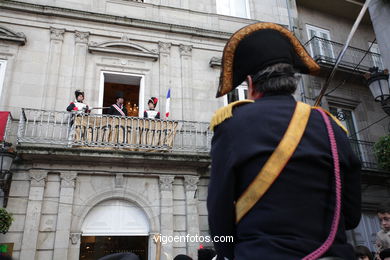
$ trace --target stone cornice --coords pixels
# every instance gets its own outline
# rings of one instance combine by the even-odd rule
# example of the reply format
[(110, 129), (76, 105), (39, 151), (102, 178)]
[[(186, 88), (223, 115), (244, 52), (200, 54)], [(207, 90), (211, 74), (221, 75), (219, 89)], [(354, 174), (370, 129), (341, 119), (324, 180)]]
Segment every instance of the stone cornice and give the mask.
[(31, 161), (35, 163), (45, 163), (49, 160), (51, 163), (62, 164), (72, 161), (74, 165), (80, 164), (93, 163), (101, 165), (107, 165), (114, 164), (118, 166), (147, 167), (162, 167), (186, 169), (197, 169), (206, 168), (210, 165), (211, 161), (209, 153), (195, 153), (191, 154), (152, 152), (131, 151), (111, 149), (113, 150), (81, 148), (64, 148), (44, 146), (37, 146), (17, 145), (17, 152), (21, 159), (27, 163)]
[(45, 6), (36, 4), (17, 2), (19, 1), (0, 1), (0, 9), (17, 11), (43, 15), (57, 17), (61, 17), (80, 20), (85, 20), (94, 22), (107, 24), (107, 23), (134, 27), (146, 29), (158, 30), (168, 32), (191, 35), (194, 36), (211, 38), (223, 40), (230, 39), (231, 33), (227, 32), (205, 29), (194, 27), (175, 24), (163, 23), (155, 21), (146, 20), (131, 18), (99, 13), (89, 12), (72, 9), (49, 6)]
[(13, 32), (13, 31), (2, 26), (0, 26), (0, 40), (11, 41), (23, 46), (26, 42), (26, 37), (23, 33), (19, 32), (20, 33)]

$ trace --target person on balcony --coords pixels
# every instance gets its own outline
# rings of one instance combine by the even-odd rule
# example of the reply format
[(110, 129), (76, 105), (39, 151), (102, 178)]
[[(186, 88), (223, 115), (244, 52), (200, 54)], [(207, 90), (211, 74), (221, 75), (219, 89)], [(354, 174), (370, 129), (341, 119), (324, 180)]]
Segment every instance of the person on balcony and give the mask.
[(144, 113), (144, 118), (156, 119), (160, 119), (160, 112), (159, 112), (155, 110), (158, 100), (156, 97), (151, 97), (148, 102), (148, 106), (149, 110), (145, 110)]
[(284, 27), (270, 23), (256, 23), (245, 27), (234, 33), (224, 48), (221, 69), (221, 74), (217, 97), (223, 96), (233, 90), (246, 80), (248, 84), (248, 95), (251, 100), (237, 101), (217, 110), (210, 123), (210, 129), (214, 130), (211, 148), (211, 169), (207, 203), (210, 232), (213, 238), (218, 260), (226, 258), (230, 260), (265, 259), (340, 259), (349, 260), (356, 259), (353, 247), (347, 243), (345, 230), (357, 227), (361, 216), (360, 162), (352, 150), (345, 130), (340, 123), (321, 108), (312, 108), (307, 104), (296, 102), (292, 94), (296, 91), (298, 80), (294, 73), (315, 73), (319, 71), (319, 66), (309, 55), (294, 35)]
[(84, 103), (84, 91), (78, 90), (76, 90), (75, 93), (75, 101), (71, 102), (69, 106), (68, 106), (66, 110), (69, 112), (85, 113), (89, 113), (90, 111), (89, 107), (88, 105)]
[(117, 92), (116, 95), (116, 103), (111, 105), (108, 111), (109, 116), (110, 115), (121, 116), (127, 116), (128, 114), (126, 107), (124, 105), (124, 96), (123, 92)]

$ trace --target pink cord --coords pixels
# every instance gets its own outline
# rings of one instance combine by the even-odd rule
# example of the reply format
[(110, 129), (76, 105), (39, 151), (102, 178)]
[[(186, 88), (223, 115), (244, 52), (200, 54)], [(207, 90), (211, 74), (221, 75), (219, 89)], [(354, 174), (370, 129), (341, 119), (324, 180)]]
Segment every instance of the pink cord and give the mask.
[(314, 260), (320, 258), (330, 247), (333, 243), (337, 232), (339, 223), (341, 207), (341, 185), (340, 174), (339, 159), (336, 141), (335, 138), (331, 123), (328, 117), (325, 112), (320, 109), (315, 109), (320, 112), (324, 120), (326, 125), (331, 146), (334, 167), (335, 183), (336, 202), (334, 214), (330, 232), (325, 242), (318, 248), (315, 251), (303, 258), (303, 260)]

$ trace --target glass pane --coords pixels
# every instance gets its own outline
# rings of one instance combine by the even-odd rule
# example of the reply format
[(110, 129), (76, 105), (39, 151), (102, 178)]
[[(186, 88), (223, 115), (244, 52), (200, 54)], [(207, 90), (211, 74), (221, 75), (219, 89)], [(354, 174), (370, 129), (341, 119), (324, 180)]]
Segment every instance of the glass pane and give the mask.
[(332, 61), (333, 55), (332, 47), (330, 42), (329, 41), (330, 39), (329, 34), (322, 32), (321, 33), (321, 38), (325, 40), (322, 41), (322, 55), (324, 55), (326, 59)]
[(230, 5), (230, 1), (228, 0), (217, 0), (217, 12), (218, 14), (227, 15), (231, 15)]
[(246, 1), (248, 0), (231, 0), (231, 5), (232, 9), (231, 11), (232, 15), (239, 17), (248, 18), (248, 14), (246, 6)]
[(356, 131), (353, 118), (352, 111), (348, 110), (342, 109), (342, 113), (344, 113), (345, 117), (346, 127), (350, 134), (352, 134), (356, 133)]
[(236, 89), (235, 89), (227, 94), (228, 103), (231, 103), (239, 100), (239, 95), (237, 87)]
[(374, 53), (372, 54), (372, 58), (373, 66), (377, 67), (381, 69), (383, 68), (383, 65), (382, 60), (380, 55), (380, 51), (377, 43), (372, 44), (370, 41), (369, 43), (369, 47), (370, 45), (371, 47), (370, 51), (370, 52)]
[(104, 256), (117, 253), (125, 253), (130, 252), (138, 255), (141, 260), (148, 260), (148, 237), (144, 236), (81, 236), (80, 253), (80, 259), (85, 260), (93, 260), (98, 259)]
[[(311, 48), (312, 52), (312, 56), (316, 58), (316, 57), (320, 55), (320, 45), (321, 41), (320, 40), (315, 38), (315, 39), (312, 40)], [(311, 39), (315, 36), (317, 36), (315, 31), (311, 29), (309, 29), (310, 39)]]

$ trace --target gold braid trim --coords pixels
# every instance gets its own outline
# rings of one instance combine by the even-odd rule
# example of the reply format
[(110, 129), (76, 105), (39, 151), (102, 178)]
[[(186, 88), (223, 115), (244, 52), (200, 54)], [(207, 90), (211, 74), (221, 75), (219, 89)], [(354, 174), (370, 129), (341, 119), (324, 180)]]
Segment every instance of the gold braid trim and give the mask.
[(227, 119), (233, 117), (233, 108), (244, 104), (252, 103), (255, 101), (251, 100), (240, 100), (242, 101), (238, 101), (231, 103), (228, 105), (217, 110), (214, 114), (211, 120), (210, 125), (210, 130), (213, 131), (216, 126), (220, 124)]
[(310, 74), (314, 74), (320, 70), (319, 66), (307, 52), (306, 50), (296, 37), (287, 29), (279, 25), (272, 23), (256, 23), (247, 26), (241, 29), (232, 35), (225, 47), (223, 52), (222, 63), (222, 69), (219, 87), (218, 90), (218, 96), (222, 96), (229, 92), (233, 89), (233, 67), (235, 52), (240, 41), (248, 35), (256, 31), (266, 29), (272, 29), (277, 31), (289, 39), (294, 49), (297, 54), (308, 68), (310, 73)]

